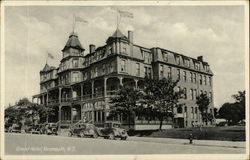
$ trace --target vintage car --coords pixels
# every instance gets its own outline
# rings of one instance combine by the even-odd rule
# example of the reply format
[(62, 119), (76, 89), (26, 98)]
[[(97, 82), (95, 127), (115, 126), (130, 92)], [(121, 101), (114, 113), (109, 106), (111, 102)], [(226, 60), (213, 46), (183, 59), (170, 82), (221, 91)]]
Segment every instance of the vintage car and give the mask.
[(9, 127), (9, 131), (7, 132), (21, 133), (21, 131), (22, 125), (19, 123), (13, 123), (12, 126)]
[(110, 139), (115, 140), (116, 138), (120, 138), (122, 140), (126, 140), (128, 137), (127, 131), (126, 130), (121, 128), (121, 123), (112, 121), (108, 121), (104, 124), (104, 128), (99, 128), (98, 131), (98, 135), (105, 138), (106, 139)]
[(31, 133), (32, 129), (33, 129), (33, 125), (24, 125), (22, 129), (23, 129), (25, 133)]
[(37, 125), (33, 125), (31, 129), (30, 133), (35, 134), (41, 134), (45, 133), (45, 124), (35, 124)]
[(90, 123), (87, 123), (80, 121), (76, 123), (71, 126), (70, 126), (68, 134), (68, 136), (72, 136), (74, 135), (82, 137), (91, 137), (96, 138), (98, 137), (98, 133), (97, 128), (96, 126)]
[(53, 135), (58, 135), (58, 123), (45, 123), (47, 124), (43, 124), (45, 125), (44, 130), (42, 133), (44, 133), (48, 135), (55, 134)]

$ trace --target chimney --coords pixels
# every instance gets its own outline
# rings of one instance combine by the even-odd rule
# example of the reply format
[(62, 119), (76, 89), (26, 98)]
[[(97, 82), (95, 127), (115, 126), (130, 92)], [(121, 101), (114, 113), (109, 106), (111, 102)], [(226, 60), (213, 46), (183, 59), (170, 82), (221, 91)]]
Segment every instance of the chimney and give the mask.
[(92, 44), (89, 45), (89, 50), (90, 54), (95, 52), (96, 46)]
[(202, 61), (203, 63), (203, 56), (198, 56), (197, 59), (198, 61)]
[(128, 36), (129, 42), (133, 44), (133, 32), (132, 31), (128, 31)]

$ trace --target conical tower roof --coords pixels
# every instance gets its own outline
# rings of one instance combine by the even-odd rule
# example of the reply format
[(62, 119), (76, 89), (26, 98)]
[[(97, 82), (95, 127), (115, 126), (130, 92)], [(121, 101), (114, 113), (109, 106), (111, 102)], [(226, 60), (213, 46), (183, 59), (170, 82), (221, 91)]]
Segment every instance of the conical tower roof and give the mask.
[(62, 51), (64, 51), (69, 48), (71, 47), (72, 48), (78, 49), (82, 51), (86, 50), (82, 47), (82, 46), (78, 38), (77, 34), (73, 32), (74, 33), (71, 33), (67, 42)]

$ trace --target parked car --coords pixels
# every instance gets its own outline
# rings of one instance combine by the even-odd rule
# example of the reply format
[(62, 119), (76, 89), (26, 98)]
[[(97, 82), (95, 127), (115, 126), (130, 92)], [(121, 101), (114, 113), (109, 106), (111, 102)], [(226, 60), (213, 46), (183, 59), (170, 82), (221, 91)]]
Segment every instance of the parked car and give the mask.
[(21, 129), (22, 125), (19, 123), (13, 123), (12, 126), (9, 127), (9, 132), (20, 133), (21, 133)]
[(74, 136), (72, 135), (83, 137), (91, 137), (96, 138), (98, 137), (98, 133), (97, 128), (94, 124), (89, 123), (85, 123), (81, 121), (80, 121), (76, 123), (71, 126), (70, 127), (68, 134), (68, 136)]
[(43, 133), (47, 134), (48, 135), (55, 134), (53, 135), (58, 135), (58, 123), (46, 123), (48, 124), (43, 124), (45, 125)]
[(121, 123), (112, 121), (108, 121), (104, 124), (104, 128), (99, 128), (98, 131), (98, 135), (105, 138), (106, 139), (110, 139), (115, 140), (113, 139), (120, 138), (122, 140), (126, 140), (128, 137), (128, 135), (126, 130), (121, 128)]
[(5, 132), (9, 132), (9, 130), (12, 125), (9, 123), (5, 123)]
[(37, 125), (33, 125), (31, 129), (30, 133), (35, 134), (41, 134), (45, 133), (45, 124), (35, 124)]
[(24, 132), (27, 133), (31, 133), (33, 126), (34, 125), (24, 125), (23, 128)]

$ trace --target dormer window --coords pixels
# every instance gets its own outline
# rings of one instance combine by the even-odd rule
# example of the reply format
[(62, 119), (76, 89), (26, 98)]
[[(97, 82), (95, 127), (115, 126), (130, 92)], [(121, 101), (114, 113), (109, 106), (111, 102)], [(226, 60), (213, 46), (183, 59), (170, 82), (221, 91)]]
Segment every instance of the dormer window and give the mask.
[(163, 61), (167, 62), (168, 60), (168, 53), (166, 52), (162, 52)]
[(194, 65), (195, 65), (195, 69), (200, 70), (200, 64), (197, 62), (195, 62)]
[(180, 63), (180, 56), (175, 56), (176, 63), (179, 65)]

